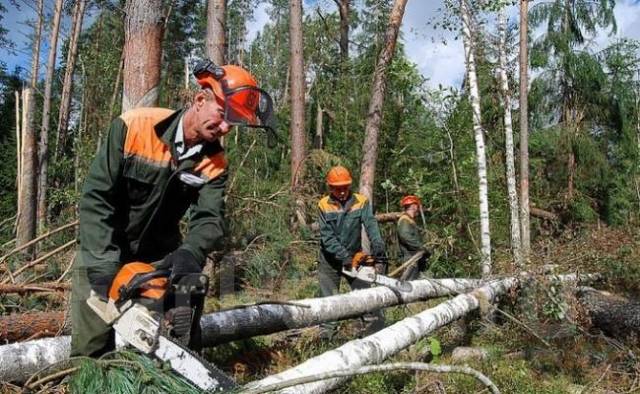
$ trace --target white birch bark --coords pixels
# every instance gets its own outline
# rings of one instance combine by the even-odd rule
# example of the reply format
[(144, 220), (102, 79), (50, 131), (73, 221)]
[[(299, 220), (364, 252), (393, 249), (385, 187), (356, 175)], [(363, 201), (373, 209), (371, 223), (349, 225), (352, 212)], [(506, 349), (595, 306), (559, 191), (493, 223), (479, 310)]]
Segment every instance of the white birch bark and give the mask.
[(69, 358), (70, 354), (70, 336), (59, 337), (40, 339), (31, 341), (0, 346), (0, 382), (6, 382), (13, 381), (20, 382), (25, 380), (40, 369)]
[[(389, 307), (400, 302), (407, 303), (429, 298), (455, 294), (479, 286), (483, 281), (475, 279), (442, 279), (413, 281), (414, 292), (404, 293), (400, 299), (387, 288), (381, 287), (356, 291), (331, 297), (293, 301), (297, 304), (308, 304), (311, 308), (302, 308), (291, 305), (261, 305), (234, 310), (217, 312), (203, 316), (201, 323), (203, 334), (203, 346), (208, 347), (224, 342), (214, 336), (219, 335), (231, 338), (235, 329), (243, 324), (247, 326), (266, 325), (272, 318), (272, 314), (278, 315), (288, 311), (290, 326), (284, 329), (302, 327), (350, 317), (357, 311), (368, 311), (378, 309), (385, 299)], [(38, 370), (70, 357), (70, 336), (60, 336), (53, 338), (41, 339), (0, 346), (0, 381), (22, 381)], [(382, 331), (392, 334), (383, 335), (375, 334), (376, 342), (384, 341), (385, 337), (395, 338), (396, 332), (402, 333), (402, 341), (407, 341), (407, 335), (415, 337), (414, 342), (418, 340), (419, 329), (432, 330), (458, 318), (464, 314), (460, 310), (466, 305), (473, 309), (477, 308), (481, 299), (483, 307), (508, 286), (514, 285), (516, 278), (508, 278), (501, 281), (494, 281), (469, 294), (462, 295), (418, 315), (404, 320), (409, 331), (403, 333), (395, 329), (388, 331), (392, 326)], [(556, 281), (581, 283), (600, 279), (600, 274), (568, 274), (550, 276)], [(372, 342), (363, 340), (359, 342), (365, 350)], [(265, 330), (262, 335), (279, 331)], [(269, 376), (268, 380), (264, 384), (274, 382)], [(289, 380), (286, 376), (277, 381)], [(435, 311), (430, 315), (424, 313), (429, 311)], [(527, 278), (527, 272), (520, 275)], [(429, 331), (419, 335), (428, 335)], [(394, 297), (396, 303), (391, 303)], [(394, 338), (392, 343), (398, 343)]]
[(476, 72), (474, 52), (474, 41), (471, 28), (471, 11), (466, 0), (460, 0), (462, 23), (462, 35), (465, 54), (469, 91), (469, 98), (472, 109), (473, 127), (476, 145), (477, 166), (479, 185), (479, 198), (481, 230), (481, 270), (483, 278), (490, 275), (492, 266), (491, 257), (491, 244), (488, 199), (488, 188), (485, 145), (481, 119), (480, 101), (479, 90)]
[(511, 244), (515, 262), (516, 269), (523, 269), (523, 264), (521, 250), (520, 225), (518, 199), (516, 184), (515, 165), (512, 121), (511, 100), (511, 95), (508, 84), (507, 69), (506, 46), (506, 35), (507, 21), (504, 8), (501, 8), (498, 14), (499, 46), (499, 75), (503, 101), (504, 111), (505, 140), (506, 162), (506, 172), (508, 196), (510, 210), (511, 224)]
[[(378, 364), (436, 330), (493, 300), (518, 283), (517, 278), (509, 278), (491, 282), (467, 294), (460, 295), (433, 308), (428, 309), (418, 314), (407, 318), (368, 337), (351, 341), (336, 349), (324, 353), (288, 370), (247, 385), (246, 388), (256, 388), (282, 381), (331, 371), (355, 369), (364, 365)], [(337, 378), (291, 387), (278, 392), (282, 393), (323, 393), (336, 387), (343, 382), (346, 378)]]
[[(307, 327), (326, 322), (342, 320), (356, 317), (368, 312), (400, 304), (410, 303), (438, 297), (453, 295), (468, 291), (481, 285), (482, 281), (474, 279), (446, 279), (432, 280), (424, 280), (412, 281), (413, 291), (404, 293), (393, 291), (386, 287), (375, 287), (327, 297), (296, 300), (289, 304), (268, 304), (217, 312), (203, 316), (201, 322), (203, 343), (209, 346), (259, 335), (264, 335), (295, 328)], [(294, 303), (301, 306), (292, 305)]]

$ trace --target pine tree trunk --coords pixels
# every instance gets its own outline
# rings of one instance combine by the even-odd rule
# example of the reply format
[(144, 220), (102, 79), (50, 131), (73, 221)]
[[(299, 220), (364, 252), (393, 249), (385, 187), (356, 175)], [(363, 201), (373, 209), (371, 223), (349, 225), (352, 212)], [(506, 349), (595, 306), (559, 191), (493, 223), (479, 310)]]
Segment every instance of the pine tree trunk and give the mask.
[[(36, 234), (37, 170), (37, 153), (35, 129), (34, 124), (35, 102), (32, 88), (24, 88), (22, 94), (23, 107), (22, 114), (22, 137), (21, 170), (22, 174), (20, 198), (18, 202), (19, 206), (20, 215), (17, 227), (16, 242), (16, 247), (20, 247), (33, 239)], [(32, 253), (28, 251), (27, 254), (30, 258)]]
[(303, 170), (303, 163), (305, 155), (304, 105), (305, 85), (303, 50), (302, 11), (302, 4), (301, 0), (290, 0), (290, 34), (291, 56), (290, 60), (291, 70), (291, 124), (290, 128), (291, 138), (291, 179), (293, 192), (297, 192), (302, 178)]
[(394, 0), (393, 6), (385, 34), (384, 45), (379, 55), (374, 73), (374, 78), (372, 87), (371, 100), (369, 104), (365, 129), (365, 137), (362, 150), (363, 154), (359, 188), (360, 192), (372, 200), (378, 147), (378, 137), (382, 121), (382, 117), (384, 98), (386, 91), (386, 73), (394, 54), (398, 33), (402, 20), (407, 0)]
[(64, 151), (69, 120), (71, 99), (73, 90), (73, 75), (75, 68), (79, 38), (82, 26), (86, 0), (78, 0), (74, 8), (74, 12), (71, 25), (72, 27), (72, 34), (70, 40), (61, 98), (57, 131), (58, 135), (54, 161), (61, 157)]
[(350, 0), (334, 0), (338, 6), (340, 18), (340, 50), (341, 60), (344, 62), (349, 59), (349, 27), (350, 19), (349, 21), (350, 7)]
[(47, 70), (45, 82), (45, 90), (43, 100), (42, 123), (40, 134), (40, 141), (38, 159), (39, 170), (38, 175), (38, 225), (41, 230), (46, 227), (47, 215), (47, 203), (48, 173), (48, 150), (49, 128), (52, 88), (55, 66), (59, 28), (62, 11), (63, 0), (56, 0), (49, 45), (49, 52), (47, 64)]
[(21, 120), (20, 102), (21, 97), (20, 92), (16, 91), (14, 92), (15, 106), (15, 116), (16, 138), (16, 187), (17, 195), (16, 218), (16, 225), (20, 218), (20, 202), (21, 196), (22, 166), (22, 143)]
[(163, 0), (127, 0), (126, 5), (123, 81), (123, 112), (140, 107), (152, 107), (157, 105), (159, 90), (163, 31), (165, 16), (163, 12)]
[[(446, 302), (400, 321), (370, 336), (348, 342), (338, 348), (309, 359), (303, 363), (285, 371), (246, 385), (245, 388), (258, 388), (271, 384), (304, 376), (314, 375), (319, 373), (340, 370), (350, 370), (365, 365), (378, 364), (438, 329), (493, 301), (517, 284), (517, 280), (513, 278), (507, 278), (499, 281), (495, 281), (475, 290), (468, 294), (462, 294)], [(278, 391), (280, 393), (324, 393), (340, 385), (347, 378), (334, 378), (292, 387)]]
[(206, 54), (208, 58), (212, 60), (215, 64), (220, 65), (226, 64), (225, 60), (226, 42), (225, 34), (226, 18), (226, 0), (208, 0), (207, 17), (207, 21)]
[(32, 59), (31, 70), (30, 87), (35, 90), (37, 86), (39, 68), (40, 48), (41, 41), (41, 37), (43, 22), (43, 16), (44, 0), (38, 0), (37, 23), (36, 25), (34, 38), (32, 44)]
[(479, 90), (476, 72), (475, 57), (474, 53), (475, 47), (474, 37), (472, 36), (471, 13), (470, 7), (466, 0), (460, 0), (462, 21), (463, 39), (468, 79), (469, 98), (472, 109), (473, 128), (476, 142), (477, 167), (479, 184), (479, 196), (481, 231), (481, 271), (484, 278), (491, 274), (491, 242), (489, 220), (488, 189), (486, 159), (484, 136), (484, 132), (482, 128)]
[(516, 183), (514, 149), (512, 121), (511, 102), (511, 95), (508, 84), (506, 50), (506, 32), (507, 22), (504, 8), (501, 8), (498, 15), (499, 43), (499, 74), (501, 85), (504, 109), (506, 172), (509, 204), (510, 208), (511, 226), (511, 245), (513, 252), (516, 269), (521, 270), (523, 266), (521, 251), (520, 225), (518, 201)]
[(520, 0), (520, 21), (519, 64), (519, 105), (520, 111), (519, 115), (520, 133), (520, 219), (521, 233), (522, 255), (524, 263), (527, 264), (530, 258), (530, 235), (529, 196), (529, 163), (528, 140), (528, 32), (528, 0)]

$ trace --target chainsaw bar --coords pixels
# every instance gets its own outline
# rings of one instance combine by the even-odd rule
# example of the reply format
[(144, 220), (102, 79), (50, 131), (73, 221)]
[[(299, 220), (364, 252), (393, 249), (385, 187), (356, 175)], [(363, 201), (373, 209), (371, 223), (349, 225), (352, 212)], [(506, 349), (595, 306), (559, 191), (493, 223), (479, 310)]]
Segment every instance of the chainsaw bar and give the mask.
[(169, 363), (172, 369), (188, 380), (200, 389), (210, 392), (227, 392), (238, 388), (239, 387), (234, 380), (221, 370), (208, 362), (187, 348), (163, 336), (159, 336), (156, 348), (153, 353), (157, 358), (165, 362)]
[(377, 274), (374, 267), (364, 266), (360, 266), (359, 268), (350, 270), (343, 269), (343, 273), (344, 275), (370, 283), (373, 283), (387, 287), (400, 292), (410, 292), (414, 289), (410, 282), (397, 280), (383, 275)]

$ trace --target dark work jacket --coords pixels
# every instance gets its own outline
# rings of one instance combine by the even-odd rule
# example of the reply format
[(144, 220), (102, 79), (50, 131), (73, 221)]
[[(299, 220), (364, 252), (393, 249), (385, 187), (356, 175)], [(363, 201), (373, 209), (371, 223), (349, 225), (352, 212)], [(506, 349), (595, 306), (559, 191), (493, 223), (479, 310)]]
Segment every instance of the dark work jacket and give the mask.
[[(218, 141), (206, 144), (201, 152), (178, 163), (174, 143), (179, 120), (183, 112), (160, 108), (139, 108), (127, 112), (115, 119), (86, 177), (79, 205), (79, 239), (78, 268), (86, 270), (88, 278), (112, 277), (124, 263), (135, 260), (149, 262), (157, 260), (179, 247), (190, 251), (202, 265), (208, 253), (218, 245), (225, 232), (223, 199), (226, 180), (226, 162), (223, 149)], [(183, 242), (179, 229), (179, 221), (190, 207), (188, 232)]]
[(346, 259), (350, 258), (357, 252), (362, 250), (361, 239), (361, 229), (364, 228), (371, 243), (371, 247), (373, 255), (380, 255), (384, 253), (384, 243), (369, 200), (363, 195), (356, 193), (352, 193), (349, 199), (343, 204), (330, 195), (324, 197), (318, 202), (320, 230), (320, 259), (334, 266), (338, 266)]

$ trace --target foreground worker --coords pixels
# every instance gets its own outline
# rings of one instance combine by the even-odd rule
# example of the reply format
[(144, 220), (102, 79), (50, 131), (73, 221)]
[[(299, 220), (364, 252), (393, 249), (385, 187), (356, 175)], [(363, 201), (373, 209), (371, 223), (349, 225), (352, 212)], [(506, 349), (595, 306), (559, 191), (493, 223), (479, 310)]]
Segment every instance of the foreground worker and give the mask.
[[(361, 231), (363, 226), (370, 241), (372, 253), (376, 260), (376, 270), (380, 273), (385, 273), (387, 262), (384, 243), (369, 200), (361, 194), (351, 192), (352, 176), (345, 167), (337, 166), (330, 169), (327, 175), (326, 181), (331, 193), (319, 200), (320, 247), (318, 272), (320, 288), (322, 296), (338, 294), (342, 269), (351, 269), (354, 257), (357, 253), (362, 251)], [(366, 331), (374, 331), (384, 326), (384, 320), (382, 315), (379, 311), (373, 315), (365, 316), (365, 320), (371, 322)], [(329, 323), (322, 326), (322, 337), (331, 337), (335, 331), (336, 323)], [(346, 278), (352, 289), (365, 288), (371, 285), (352, 278)]]
[[(192, 97), (186, 109), (175, 111), (162, 108), (138, 108), (124, 113), (115, 119), (87, 175), (79, 205), (79, 246), (73, 272), (71, 317), (72, 321), (72, 355), (97, 356), (114, 348), (114, 332), (85, 304), (91, 290), (106, 298), (114, 277), (123, 264), (134, 261), (158, 262), (158, 268), (170, 270), (172, 277), (201, 272), (208, 253), (218, 246), (225, 232), (223, 195), (227, 176), (225, 155), (218, 139), (228, 133), (233, 125), (264, 127), (268, 124), (271, 113), (271, 98), (258, 88), (255, 78), (245, 69), (235, 66), (216, 66), (205, 60), (193, 71), (200, 88), (192, 92)], [(179, 229), (179, 221), (190, 207), (188, 233), (183, 241)]]
[(406, 269), (401, 278), (403, 280), (412, 280), (417, 279), (420, 274), (425, 271), (427, 267), (426, 263), (430, 254), (428, 250), (424, 247), (424, 243), (415, 220), (421, 209), (421, 201), (416, 195), (407, 195), (401, 199), (400, 204), (404, 211), (398, 220), (397, 225), (397, 234), (401, 256), (401, 261), (405, 262), (419, 252), (424, 252), (424, 254), (417, 262)]

